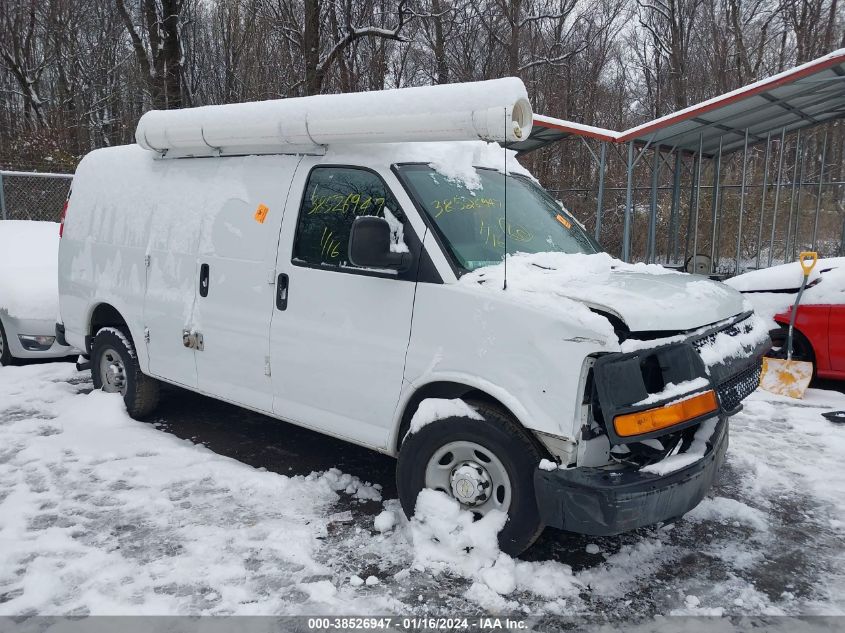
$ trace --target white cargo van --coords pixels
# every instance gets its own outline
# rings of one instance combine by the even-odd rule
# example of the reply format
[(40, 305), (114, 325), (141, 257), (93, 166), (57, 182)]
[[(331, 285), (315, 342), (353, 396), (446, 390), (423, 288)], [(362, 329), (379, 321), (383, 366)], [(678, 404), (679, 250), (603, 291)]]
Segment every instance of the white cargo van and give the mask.
[(495, 142), (519, 139), (530, 131), (531, 113), (521, 81), (495, 82), (147, 113), (138, 125), (137, 145), (96, 150), (85, 157), (75, 175), (60, 247), (60, 339), (86, 351), (95, 387), (122, 394), (131, 416), (148, 416), (156, 407), (160, 381), (183, 387), (398, 457), (397, 482), (403, 508), (411, 515), (420, 489), (439, 489), (479, 516), (496, 509), (509, 514), (500, 538), (504, 551), (517, 554), (529, 546), (546, 524), (585, 534), (609, 535), (679, 516), (696, 505), (710, 487), (727, 448), (728, 418), (756, 386), (768, 331), (737, 292), (712, 281), (651, 266), (625, 264), (606, 255), (572, 216)]

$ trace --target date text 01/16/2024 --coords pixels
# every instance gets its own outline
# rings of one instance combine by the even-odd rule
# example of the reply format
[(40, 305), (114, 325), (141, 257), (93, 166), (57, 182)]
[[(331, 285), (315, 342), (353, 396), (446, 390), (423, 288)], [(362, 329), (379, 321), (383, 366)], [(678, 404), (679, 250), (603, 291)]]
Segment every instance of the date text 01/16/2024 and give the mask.
[(523, 620), (495, 617), (477, 617), (473, 618), (459, 617), (396, 617), (392, 616), (376, 617), (351, 616), (353, 617), (319, 617), (309, 618), (307, 624), (308, 630), (319, 631), (387, 630), (420, 631), (443, 630), (453, 631), (460, 630), (485, 631), (510, 630), (522, 630), (527, 629), (527, 623)]

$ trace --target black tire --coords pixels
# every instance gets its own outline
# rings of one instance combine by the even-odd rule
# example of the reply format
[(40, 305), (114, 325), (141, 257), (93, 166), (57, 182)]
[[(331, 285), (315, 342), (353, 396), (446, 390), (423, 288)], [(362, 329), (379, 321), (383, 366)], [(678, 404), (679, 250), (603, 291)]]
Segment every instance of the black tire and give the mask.
[[(92, 341), (91, 364), (92, 380), (96, 389), (102, 389), (122, 392), (127, 411), (134, 419), (141, 419), (152, 413), (158, 405), (160, 394), (160, 386), (158, 381), (145, 375), (141, 372), (133, 342), (127, 331), (115, 328), (103, 328), (96, 333)], [(107, 354), (113, 359), (116, 355), (123, 367), (121, 389), (112, 384), (110, 378), (102, 375), (103, 359)]]
[[(815, 376), (815, 354), (812, 345), (805, 335), (795, 328), (793, 334), (793, 359), (813, 363)], [(788, 333), (788, 328), (784, 327), (772, 332), (771, 337), (773, 346), (767, 356), (774, 358), (786, 359), (786, 344)]]
[(8, 366), (16, 364), (16, 360), (11, 354), (6, 333), (1, 320), (0, 321), (0, 349), (3, 349), (0, 353), (0, 365), (4, 366)]
[[(511, 495), (507, 522), (498, 537), (501, 551), (513, 556), (519, 555), (531, 546), (543, 531), (535, 496), (533, 474), (542, 457), (539, 449), (523, 429), (507, 414), (497, 408), (481, 403), (470, 403), (484, 419), (480, 420), (463, 417), (451, 417), (433, 422), (407, 437), (401, 445), (396, 472), (398, 493), (404, 512), (410, 519), (413, 515), (418, 494), (425, 488), (426, 466), (439, 449), (453, 442), (468, 441), (482, 446), (494, 454), (505, 468), (510, 481)], [(451, 490), (444, 491), (454, 498)]]

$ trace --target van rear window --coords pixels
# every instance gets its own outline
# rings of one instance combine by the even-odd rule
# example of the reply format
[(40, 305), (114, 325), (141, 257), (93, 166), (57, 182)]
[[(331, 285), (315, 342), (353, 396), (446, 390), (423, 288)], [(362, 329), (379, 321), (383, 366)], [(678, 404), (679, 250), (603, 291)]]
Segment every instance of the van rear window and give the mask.
[(299, 216), (293, 251), (294, 260), (302, 263), (330, 267), (354, 267), (348, 260), (348, 243), (352, 224), (357, 216), (369, 216), (386, 217), (392, 224), (394, 219), (404, 223), (404, 215), (382, 179), (375, 173), (364, 169), (351, 167), (316, 167), (310, 174)]

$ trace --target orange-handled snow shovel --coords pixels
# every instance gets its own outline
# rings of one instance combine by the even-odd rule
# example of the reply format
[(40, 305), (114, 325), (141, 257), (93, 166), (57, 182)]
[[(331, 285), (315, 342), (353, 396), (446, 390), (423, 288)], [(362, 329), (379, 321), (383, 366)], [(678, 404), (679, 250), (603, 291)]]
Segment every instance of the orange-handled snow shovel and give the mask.
[(760, 384), (761, 388), (773, 393), (799, 399), (802, 398), (808, 387), (813, 375), (813, 366), (811, 362), (792, 360), (793, 344), (793, 332), (800, 300), (806, 286), (807, 280), (817, 261), (818, 257), (816, 252), (802, 252), (799, 256), (799, 263), (802, 269), (803, 277), (801, 285), (791, 312), (786, 347), (786, 359), (764, 357)]

